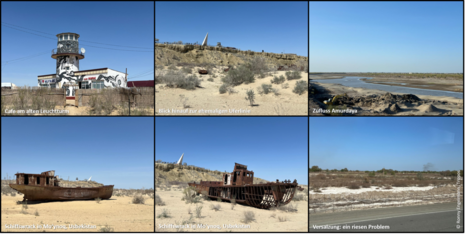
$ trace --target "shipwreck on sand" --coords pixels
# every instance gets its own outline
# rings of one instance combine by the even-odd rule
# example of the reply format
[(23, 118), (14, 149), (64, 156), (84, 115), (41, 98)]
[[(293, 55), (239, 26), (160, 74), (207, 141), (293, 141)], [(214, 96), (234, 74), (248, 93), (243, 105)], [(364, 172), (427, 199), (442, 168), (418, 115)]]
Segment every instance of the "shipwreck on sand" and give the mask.
[(55, 171), (47, 171), (40, 174), (16, 173), (16, 184), (9, 184), (10, 187), (24, 195), (23, 200), (34, 201), (57, 201), (80, 200), (100, 198), (103, 199), (109, 199), (112, 195), (114, 185), (108, 185), (97, 187), (62, 187), (58, 185), (60, 181), (56, 175), (55, 177)]
[(238, 203), (264, 209), (287, 204), (291, 201), (297, 188), (298, 188), (297, 179), (292, 182), (289, 179), (279, 183), (279, 179), (274, 182), (259, 184), (253, 184), (254, 171), (248, 171), (246, 165), (235, 163), (234, 171), (231, 173), (223, 173), (223, 181), (201, 181), (198, 183), (188, 183), (188, 185), (194, 187), (197, 194), (206, 194), (207, 197), (214, 199), (219, 198), (224, 201), (229, 201), (234, 200)]

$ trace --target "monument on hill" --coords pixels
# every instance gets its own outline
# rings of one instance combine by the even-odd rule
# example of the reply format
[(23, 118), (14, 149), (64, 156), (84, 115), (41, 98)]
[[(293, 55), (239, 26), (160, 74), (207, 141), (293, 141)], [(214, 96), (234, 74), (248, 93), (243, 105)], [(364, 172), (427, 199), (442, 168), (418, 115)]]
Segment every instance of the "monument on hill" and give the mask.
[(176, 164), (178, 165), (182, 165), (183, 158), (184, 152)]
[(207, 37), (205, 37), (203, 42), (202, 45), (203, 46), (207, 46), (208, 36), (208, 31), (206, 36)]

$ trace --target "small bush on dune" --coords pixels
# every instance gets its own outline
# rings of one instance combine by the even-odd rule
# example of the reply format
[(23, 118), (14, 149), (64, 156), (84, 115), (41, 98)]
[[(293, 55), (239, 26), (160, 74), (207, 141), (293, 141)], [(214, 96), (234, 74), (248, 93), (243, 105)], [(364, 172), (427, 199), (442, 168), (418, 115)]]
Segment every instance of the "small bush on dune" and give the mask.
[(222, 94), (226, 93), (228, 91), (228, 87), (230, 87), (226, 84), (222, 84), (219, 89), (219, 93)]
[(226, 76), (222, 78), (222, 82), (229, 85), (234, 86), (235, 86), (239, 85), (243, 83), (247, 84), (252, 83), (255, 81), (254, 74), (250, 69), (243, 65), (242, 65), (237, 68), (237, 69), (229, 71)]
[(101, 198), (95, 198), (95, 200), (98, 204), (99, 203), (101, 202)]
[(207, 81), (213, 82), (215, 80), (212, 78), (208, 78)]
[(203, 207), (199, 205), (197, 206), (196, 206), (195, 210), (196, 218), (200, 218), (201, 216), (201, 211)]
[(272, 85), (270, 84), (262, 84), (260, 88), (262, 88), (257, 90), (259, 90), (259, 94), (267, 94), (271, 92), (272, 90)]
[(218, 204), (216, 205), (211, 204), (210, 207), (211, 210), (219, 211), (221, 209), (221, 205)]
[(202, 82), (194, 75), (187, 75), (186, 77), (186, 74), (180, 71), (168, 71), (167, 73), (158, 77), (157, 83), (161, 83), (166, 84), (167, 87), (175, 88), (179, 88), (188, 90), (192, 90), (196, 89), (196, 87), (200, 86), (200, 82)]
[(163, 211), (156, 217), (159, 218), (167, 218), (171, 217), (169, 211), (167, 209), (163, 209)]
[(242, 222), (247, 223), (251, 223), (249, 222), (255, 221), (255, 216), (254, 212), (250, 211), (244, 211), (243, 216)]
[(188, 74), (192, 73), (192, 68), (186, 67), (184, 67), (180, 70), (183, 71), (183, 72)]
[(134, 204), (145, 204), (145, 199), (142, 195), (138, 194), (135, 194), (132, 200), (133, 205)]
[(365, 188), (370, 188), (371, 186), (368, 182), (364, 182), (363, 184), (362, 182), (362, 187)]
[(300, 79), (302, 78), (301, 73), (302, 72), (296, 71), (289, 71), (285, 73), (287, 80), (295, 80)]
[(39, 214), (37, 210), (36, 210), (34, 215), (37, 216), (39, 216)]
[(275, 77), (271, 80), (271, 83), (277, 84), (281, 84), (284, 83), (285, 79), (286, 78), (282, 75), (278, 77), (277, 76), (273, 76)]
[(308, 85), (306, 81), (297, 81), (295, 86), (293, 90), (293, 92), (299, 95), (303, 94), (304, 93), (308, 90)]
[(298, 211), (297, 206), (297, 205), (290, 203), (289, 204), (282, 206), (284, 205), (278, 205), (276, 209), (281, 210), (279, 211), (290, 212), (296, 212)]
[(111, 227), (107, 225), (103, 226), (105, 227), (100, 228), (99, 232), (114, 232), (114, 229)]
[(279, 216), (278, 218), (279, 222), (284, 222), (288, 220), (287, 217), (283, 217)]
[(246, 94), (247, 96), (244, 98), (249, 101), (251, 107), (252, 105), (253, 107), (254, 99), (254, 95), (255, 95), (253, 91), (254, 90), (248, 90)]

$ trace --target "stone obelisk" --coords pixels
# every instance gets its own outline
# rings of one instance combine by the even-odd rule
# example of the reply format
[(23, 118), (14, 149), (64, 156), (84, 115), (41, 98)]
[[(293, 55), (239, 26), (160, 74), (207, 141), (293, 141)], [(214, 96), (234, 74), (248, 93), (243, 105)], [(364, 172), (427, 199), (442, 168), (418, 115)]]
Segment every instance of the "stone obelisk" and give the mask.
[(205, 37), (203, 42), (202, 45), (203, 46), (207, 46), (208, 37), (208, 33), (207, 31), (206, 37)]

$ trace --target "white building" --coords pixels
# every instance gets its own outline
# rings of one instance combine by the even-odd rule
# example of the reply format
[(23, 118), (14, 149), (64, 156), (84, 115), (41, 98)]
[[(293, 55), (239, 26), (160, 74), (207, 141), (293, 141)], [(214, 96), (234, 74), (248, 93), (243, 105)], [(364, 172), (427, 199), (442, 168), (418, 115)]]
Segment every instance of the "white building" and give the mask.
[(15, 84), (11, 83), (1, 83), (1, 88), (14, 89), (18, 88), (17, 87)]
[(79, 70), (79, 61), (85, 58), (85, 49), (83, 48), (79, 49), (79, 44), (78, 40), (81, 35), (74, 33), (62, 33), (56, 35), (58, 40), (57, 45), (57, 49), (52, 50), (52, 58), (56, 60), (56, 73), (52, 74), (38, 76), (38, 85), (41, 86), (55, 88), (61, 88), (66, 87), (67, 97), (74, 98), (75, 94), (75, 89), (97, 89), (119, 87), (127, 87), (127, 74), (122, 72), (107, 68), (103, 68), (87, 70)]

